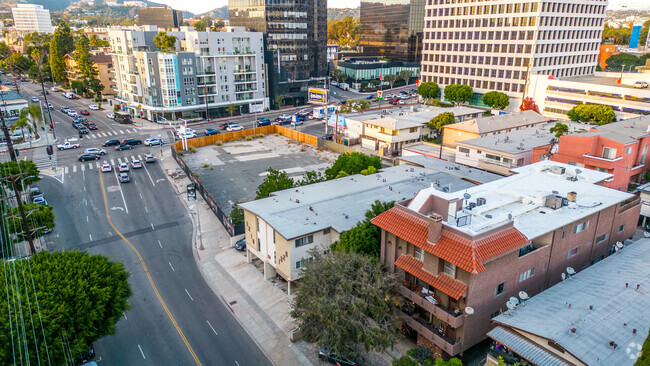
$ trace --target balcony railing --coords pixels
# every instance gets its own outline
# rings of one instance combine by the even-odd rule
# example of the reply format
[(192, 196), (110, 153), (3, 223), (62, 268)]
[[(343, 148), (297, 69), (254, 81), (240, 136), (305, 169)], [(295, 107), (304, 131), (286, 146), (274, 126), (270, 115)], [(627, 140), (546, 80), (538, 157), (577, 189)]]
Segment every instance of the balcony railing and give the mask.
[(618, 211), (619, 214), (624, 212), (637, 205), (640, 204), (641, 199), (638, 195), (633, 197), (629, 198), (621, 203), (621, 204)]
[(464, 318), (461, 312), (458, 313), (446, 307), (439, 304), (434, 304), (425, 298), (425, 295), (418, 291), (413, 291), (403, 284), (398, 288), (398, 292), (403, 296), (417, 305), (429, 312), (454, 328), (458, 328), (464, 324)]
[(398, 314), (408, 326), (435, 344), (449, 354), (453, 356), (459, 354), (462, 349), (462, 343), (460, 342), (460, 338), (455, 340), (444, 335), (441, 330), (428, 323), (426, 320), (420, 318), (416, 314), (415, 317), (409, 315), (398, 309)]
[(622, 156), (611, 158), (601, 156), (597, 156), (589, 154), (590, 153), (586, 153), (582, 156), (589, 158), (595, 159), (608, 162), (614, 162), (622, 159)]

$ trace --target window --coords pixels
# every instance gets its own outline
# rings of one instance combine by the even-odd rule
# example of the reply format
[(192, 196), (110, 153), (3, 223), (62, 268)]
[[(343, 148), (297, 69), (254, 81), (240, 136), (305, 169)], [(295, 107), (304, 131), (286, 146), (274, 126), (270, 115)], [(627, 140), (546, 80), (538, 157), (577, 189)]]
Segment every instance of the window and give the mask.
[(326, 235), (330, 233), (331, 229), (329, 228), (323, 230), (323, 235)]
[(574, 226), (574, 228), (573, 233), (576, 234), (581, 232), (585, 230), (589, 227), (589, 220), (586, 221), (581, 223)]
[(495, 297), (500, 295), (501, 294), (505, 291), (506, 283), (506, 282), (500, 284), (495, 287)]
[(608, 234), (606, 233), (602, 235), (597, 237), (596, 242), (597, 245), (599, 243), (602, 242), (607, 239)]
[(577, 247), (573, 249), (571, 249), (568, 253), (568, 258), (570, 258), (578, 253), (578, 249)]
[(415, 247), (414, 257), (419, 260), (422, 261), (424, 260), (424, 256), (423, 249), (419, 247)]
[(625, 230), (625, 226), (627, 225), (624, 224), (620, 226), (619, 225), (618, 232), (619, 233), (620, 233), (624, 231)]
[(453, 264), (445, 261), (444, 266), (444, 273), (452, 277), (453, 278), (455, 278), (456, 270), (456, 266)]
[(521, 248), (519, 252), (519, 257), (521, 257), (531, 252), (535, 249), (533, 244), (531, 242), (530, 244), (526, 246)]
[(616, 153), (617, 149), (608, 147), (604, 147), (603, 149), (603, 153), (602, 157), (605, 158), (609, 159), (613, 159), (616, 157)]
[(631, 153), (632, 151), (632, 147), (627, 147), (625, 153), (627, 155)]
[(519, 282), (522, 282), (534, 276), (534, 268), (531, 269), (526, 271), (520, 274)]
[(562, 233), (562, 239), (565, 239), (566, 237), (566, 233), (565, 229)]
[(303, 237), (295, 240), (295, 246), (296, 248), (313, 243), (313, 235), (308, 235), (310, 236)]
[(544, 262), (543, 265), (543, 269), (541, 270), (546, 271), (547, 267), (547, 262)]
[(299, 261), (296, 262), (296, 264), (295, 268), (298, 269), (304, 267), (309, 263), (313, 261), (313, 258), (304, 258)]
[(468, 148), (460, 147), (458, 148), (459, 152), (467, 154), (471, 153), (470, 152), (470, 150)]

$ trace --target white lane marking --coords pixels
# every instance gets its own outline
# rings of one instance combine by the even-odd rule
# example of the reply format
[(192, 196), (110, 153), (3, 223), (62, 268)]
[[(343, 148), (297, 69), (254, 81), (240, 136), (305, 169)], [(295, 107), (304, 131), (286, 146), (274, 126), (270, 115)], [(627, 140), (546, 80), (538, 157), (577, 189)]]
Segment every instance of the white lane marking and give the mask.
[(143, 199), (143, 197), (141, 193), (139, 193), (141, 199)]
[(123, 314), (124, 318), (128, 320), (128, 319), (125, 313), (123, 311)]
[(68, 174), (68, 167), (65, 167), (64, 170), (64, 174)]
[[(85, 166), (82, 166), (82, 172), (81, 170), (82, 174), (82, 178), (85, 182), (85, 173), (83, 167)], [(85, 189), (85, 186), (84, 187)]]
[(73, 167), (73, 173), (76, 173), (77, 171), (77, 167), (75, 164)]
[(171, 263), (172, 262), (168, 262), (168, 263), (170, 266), (173, 272), (174, 271), (175, 273), (175, 270)]
[(146, 213), (150, 213), (149, 212), (146, 206), (145, 205), (145, 209)]
[(151, 223), (152, 230), (156, 231), (155, 230), (153, 223)]
[(89, 216), (87, 214), (87, 222), (89, 222)]
[(210, 322), (206, 320), (207, 323), (212, 330), (215, 334), (216, 335), (218, 336), (218, 334), (211, 324), (210, 323)]
[(143, 359), (147, 359), (146, 358), (140, 345), (138, 343), (138, 347), (140, 351), (143, 358)]
[(129, 130), (131, 129), (126, 129), (126, 132), (129, 133), (134, 133), (134, 131)]
[[(98, 162), (96, 162), (96, 168), (100, 169), (98, 168), (100, 168), (100, 163)], [(105, 160), (104, 162), (106, 162)]]
[(92, 238), (92, 237), (91, 233), (90, 235), (89, 233), (90, 241), (94, 240)]
[(125, 133), (121, 130), (119, 130), (120, 135), (121, 134), (123, 134)]
[(150, 179), (151, 182), (154, 187), (155, 185), (155, 184), (149, 172), (148, 173), (148, 168), (147, 170), (146, 165), (143, 164), (143, 166), (145, 170), (145, 171)]
[(158, 242), (158, 243), (161, 249), (164, 247), (162, 245), (159, 239)]
[(132, 161), (136, 160), (135, 156), (131, 155), (131, 161)]
[(82, 172), (85, 171), (85, 165), (81, 165), (81, 167), (80, 167)]
[[(122, 186), (120, 185), (119, 186), (119, 191), (122, 197), (125, 209), (125, 211), (128, 215), (128, 208), (123, 192)], [(116, 168), (115, 170), (113, 170), (116, 179), (117, 180), (119, 185), (119, 180)]]
[(89, 165), (88, 165), (90, 170), (92, 170), (94, 168), (93, 163), (89, 163)]
[(141, 155), (137, 155), (138, 159), (138, 160), (142, 160), (142, 159)]
[(194, 302), (194, 299), (192, 297), (189, 293), (187, 289), (185, 289), (185, 291), (190, 299), (191, 299), (192, 302)]
[(106, 133), (101, 133), (102, 136), (105, 137), (107, 136)]
[(236, 360), (235, 362), (236, 366), (240, 366), (238, 362)]
[(118, 163), (121, 164), (122, 162), (121, 158), (118, 158)]

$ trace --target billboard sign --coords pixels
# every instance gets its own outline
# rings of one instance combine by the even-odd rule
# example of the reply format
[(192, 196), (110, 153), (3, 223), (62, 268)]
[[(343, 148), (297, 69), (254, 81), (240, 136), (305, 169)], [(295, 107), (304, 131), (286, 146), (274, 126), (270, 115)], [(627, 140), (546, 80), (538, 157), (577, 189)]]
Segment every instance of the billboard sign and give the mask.
[(308, 102), (311, 103), (320, 103), (324, 104), (327, 103), (328, 99), (328, 90), (319, 88), (309, 88), (308, 91)]

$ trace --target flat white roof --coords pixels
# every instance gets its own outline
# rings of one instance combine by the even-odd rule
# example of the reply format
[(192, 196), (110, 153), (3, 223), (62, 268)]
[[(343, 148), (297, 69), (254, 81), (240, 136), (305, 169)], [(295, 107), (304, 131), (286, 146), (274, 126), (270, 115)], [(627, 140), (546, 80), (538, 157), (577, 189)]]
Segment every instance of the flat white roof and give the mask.
[[(511, 170), (517, 174), (463, 190), (447, 193), (429, 188), (418, 193), (408, 206), (412, 210), (419, 211), (431, 194), (450, 200), (463, 200), (463, 209), (455, 213), (455, 217), (450, 215), (444, 224), (473, 236), (487, 231), (508, 222), (511, 214), (515, 227), (529, 239), (533, 239), (587, 216), (632, 197), (632, 194), (611, 189), (595, 184), (611, 177), (609, 174), (550, 161), (544, 161)], [(576, 201), (557, 209), (553, 209), (545, 206), (546, 197), (550, 195), (566, 197), (569, 192), (574, 192), (578, 195)], [(476, 203), (478, 198), (483, 198), (486, 204), (469, 209), (471, 202)], [(553, 171), (555, 169), (564, 169), (564, 173), (560, 174)], [(469, 200), (464, 198), (464, 194), (470, 194)]]

